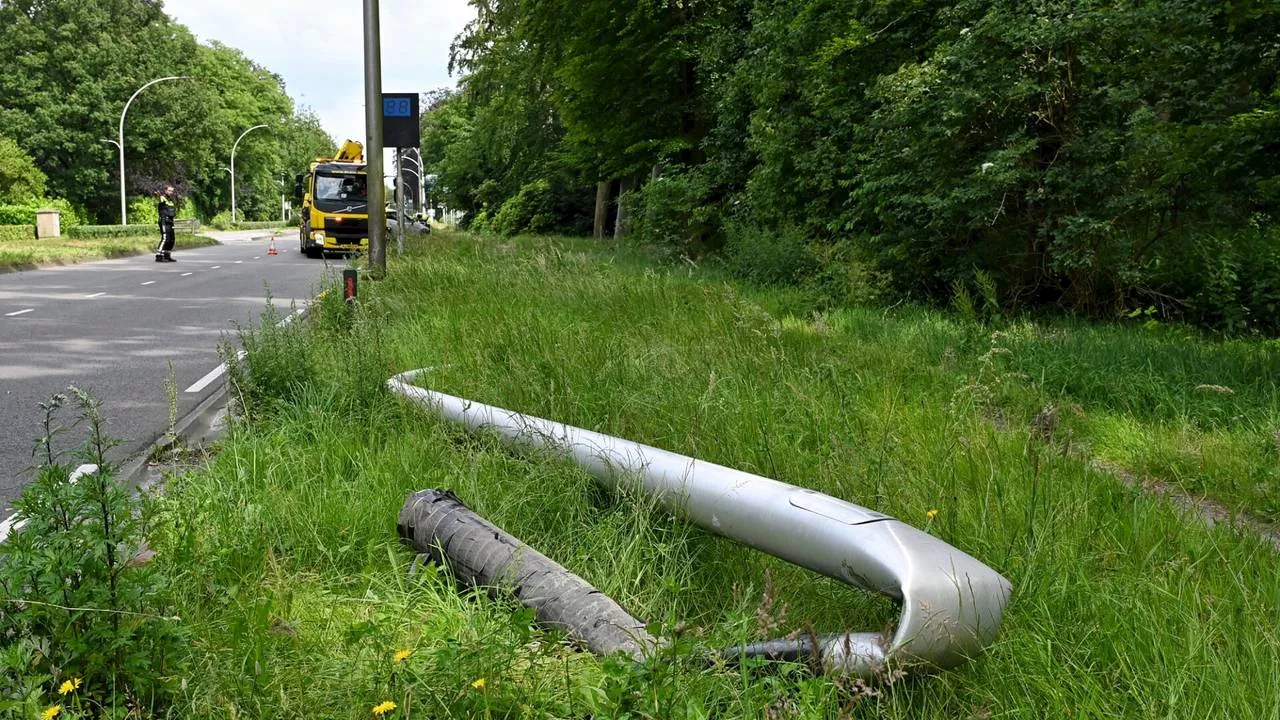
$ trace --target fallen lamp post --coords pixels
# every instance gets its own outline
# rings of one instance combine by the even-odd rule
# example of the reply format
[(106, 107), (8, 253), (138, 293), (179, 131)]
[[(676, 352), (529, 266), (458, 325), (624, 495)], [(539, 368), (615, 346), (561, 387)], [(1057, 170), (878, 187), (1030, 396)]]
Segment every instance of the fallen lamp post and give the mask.
[(673, 513), (709, 531), (835, 579), (887, 596), (901, 603), (901, 614), (892, 636), (876, 632), (853, 632), (797, 640), (779, 639), (747, 646), (730, 653), (740, 656), (788, 657), (806, 653), (818, 656), (826, 672), (871, 677), (888, 661), (922, 662), (941, 668), (953, 667), (978, 654), (994, 640), (1012, 591), (1010, 583), (996, 571), (956, 548), (897, 519), (821, 493), (634, 442), (436, 392), (412, 384), (430, 369), (403, 372), (387, 381), (388, 390), (451, 422), (473, 430), (491, 432), (512, 446), (545, 450), (570, 458), (609, 488), (632, 484)]

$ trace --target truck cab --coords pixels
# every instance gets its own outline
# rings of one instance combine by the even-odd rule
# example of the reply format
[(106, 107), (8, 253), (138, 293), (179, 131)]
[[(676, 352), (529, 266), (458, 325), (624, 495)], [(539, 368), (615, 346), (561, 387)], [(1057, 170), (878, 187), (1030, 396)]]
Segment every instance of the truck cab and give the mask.
[(368, 181), (366, 167), (363, 161), (363, 147), (359, 142), (347, 140), (334, 158), (321, 158), (311, 164), (307, 173), (296, 177), (295, 194), (300, 201), (299, 230), (300, 251), (309, 257), (321, 257), (324, 252), (367, 252), (369, 242), (368, 221)]

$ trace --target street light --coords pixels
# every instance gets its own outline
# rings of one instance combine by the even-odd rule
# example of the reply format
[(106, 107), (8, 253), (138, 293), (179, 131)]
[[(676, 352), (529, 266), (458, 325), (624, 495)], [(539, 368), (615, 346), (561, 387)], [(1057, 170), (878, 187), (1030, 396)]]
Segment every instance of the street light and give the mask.
[(121, 212), (121, 225), (127, 225), (127, 204), (125, 174), (124, 127), (126, 115), (131, 104), (142, 91), (151, 86), (161, 82), (173, 80), (190, 79), (190, 76), (170, 76), (152, 80), (136, 90), (126, 103), (121, 115), (118, 132), (118, 141), (110, 141), (117, 145), (119, 152), (120, 206)]
[(237, 209), (235, 183), (235, 153), (241, 140), (247, 135), (254, 130), (268, 127), (267, 123), (251, 127), (242, 133), (233, 145), (231, 156), (231, 164), (230, 171), (231, 177), (232, 221), (233, 225), (237, 224)]

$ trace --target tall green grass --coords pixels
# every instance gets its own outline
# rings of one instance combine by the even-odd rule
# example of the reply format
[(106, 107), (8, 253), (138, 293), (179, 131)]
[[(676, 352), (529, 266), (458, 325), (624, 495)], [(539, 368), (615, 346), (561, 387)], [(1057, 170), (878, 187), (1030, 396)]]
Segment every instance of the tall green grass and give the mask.
[[(382, 283), (364, 283), (360, 311), (348, 315), (337, 293), (327, 295), (307, 322), (248, 335), (249, 364), (236, 389), (247, 415), (206, 470), (174, 479), (166, 497), (172, 521), (156, 544), (183, 589), (179, 604), (199, 643), (184, 697), (187, 717), (369, 717), (373, 705), (391, 699), (409, 717), (1280, 717), (1280, 566), (1268, 543), (1223, 527), (1212, 529), (1092, 468), (1090, 451), (1112, 452), (1120, 461), (1146, 457), (1147, 449), (1118, 445), (1115, 423), (1152, 433), (1251, 438), (1276, 420), (1272, 379), (1256, 377), (1269, 349), (1130, 329), (1012, 323), (1000, 328), (967, 325), (926, 310), (847, 309), (813, 316), (787, 291), (748, 289), (693, 268), (656, 266), (634, 253), (563, 239), (488, 240), (440, 234), (419, 240)], [(915, 523), (1003, 572), (1016, 587), (1004, 629), (988, 652), (953, 672), (889, 674), (868, 685), (808, 675), (800, 667), (773, 671), (703, 666), (694, 649), (799, 631), (882, 628), (894, 617), (892, 605), (686, 526), (636, 500), (604, 493), (574, 466), (545, 456), (513, 454), (490, 439), (466, 435), (388, 397), (381, 384), (392, 372), (432, 366), (431, 388), (664, 447), (830, 493)], [(459, 593), (439, 571), (417, 569), (395, 538), (395, 517), (407, 494), (423, 487), (450, 487), (475, 509), (684, 641), (647, 668), (597, 661), (528, 628), (528, 618), (501, 602)], [(1189, 383), (1229, 385), (1234, 395), (1195, 389)], [(391, 654), (407, 648), (415, 653), (398, 665)], [(1049, 403), (1061, 419), (1045, 428)]]

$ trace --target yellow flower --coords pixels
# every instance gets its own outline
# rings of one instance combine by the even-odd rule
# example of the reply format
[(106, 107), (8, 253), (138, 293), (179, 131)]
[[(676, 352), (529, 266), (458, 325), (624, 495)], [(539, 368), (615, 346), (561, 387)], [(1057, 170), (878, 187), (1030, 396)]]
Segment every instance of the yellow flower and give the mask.
[(62, 709), (62, 705), (55, 705), (42, 712), (42, 720), (51, 720), (60, 713)]
[(82, 682), (80, 678), (71, 678), (61, 684), (58, 690), (59, 695), (66, 695), (80, 688)]
[(485, 678), (481, 677), (474, 681), (471, 685), (473, 689), (480, 690), (484, 690), (486, 685)]
[(926, 514), (926, 519), (930, 520), (934, 519), (938, 514), (938, 510), (934, 509), (930, 509)]
[(380, 717), (396, 709), (397, 706), (395, 702), (391, 701), (385, 701), (372, 708), (372, 715)]
[(403, 662), (412, 654), (413, 650), (402, 650), (395, 653), (393, 659), (395, 664), (399, 664)]

